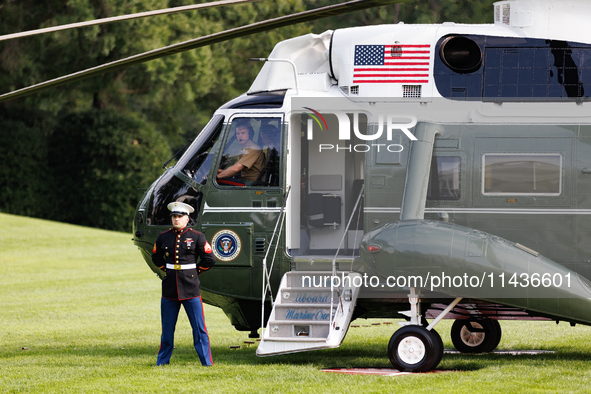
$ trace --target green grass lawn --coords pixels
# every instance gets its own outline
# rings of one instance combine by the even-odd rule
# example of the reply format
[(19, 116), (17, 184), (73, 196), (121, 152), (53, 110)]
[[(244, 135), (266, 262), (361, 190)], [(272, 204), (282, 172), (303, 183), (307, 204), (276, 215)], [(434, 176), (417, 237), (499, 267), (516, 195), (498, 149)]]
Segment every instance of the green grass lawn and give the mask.
[[(591, 392), (591, 328), (551, 322), (501, 322), (504, 334), (498, 349), (530, 349), (553, 350), (552, 354), (514, 356), (506, 355), (445, 355), (439, 367), (447, 372), (408, 375), (396, 377), (343, 375), (323, 372), (324, 367), (391, 367), (386, 354), (386, 346), (393, 329), (392, 325), (351, 328), (341, 348), (257, 359), (254, 347), (245, 347), (243, 342), (248, 339), (247, 333), (235, 331), (223, 313), (218, 309), (206, 305), (206, 321), (212, 344), (214, 367), (202, 368), (192, 344), (191, 330), (185, 314), (181, 311), (176, 336), (176, 347), (169, 366), (155, 367), (160, 335), (159, 303), (160, 299), (160, 282), (146, 265), (131, 241), (131, 235), (86, 228), (4, 214), (0, 214), (0, 268), (2, 275), (0, 317), (0, 393), (76, 392), (155, 392), (239, 392), (244, 393), (271, 392), (330, 392), (334, 393), (393, 392), (431, 393), (440, 392)], [(437, 326), (446, 348), (453, 348), (449, 336), (450, 322), (444, 321)], [(231, 350), (230, 345), (244, 345), (238, 350)], [(368, 324), (382, 321), (373, 320), (354, 323)]]

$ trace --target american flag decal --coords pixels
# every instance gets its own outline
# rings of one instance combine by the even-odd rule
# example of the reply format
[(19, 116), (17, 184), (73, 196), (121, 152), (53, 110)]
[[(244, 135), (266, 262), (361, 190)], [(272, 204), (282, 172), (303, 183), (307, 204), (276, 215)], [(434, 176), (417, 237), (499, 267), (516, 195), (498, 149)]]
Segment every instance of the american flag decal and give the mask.
[(355, 50), (353, 83), (429, 83), (430, 53), (430, 45), (356, 45)]

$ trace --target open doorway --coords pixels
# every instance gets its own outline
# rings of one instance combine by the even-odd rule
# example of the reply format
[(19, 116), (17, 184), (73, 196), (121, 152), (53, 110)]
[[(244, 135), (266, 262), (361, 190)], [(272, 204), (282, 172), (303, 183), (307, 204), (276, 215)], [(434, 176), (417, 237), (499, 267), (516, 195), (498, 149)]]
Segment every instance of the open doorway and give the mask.
[[(363, 232), (363, 198), (359, 196), (363, 193), (365, 166), (365, 150), (362, 143), (351, 133), (353, 140), (339, 140), (339, 122), (335, 114), (321, 114), (323, 121), (319, 122), (308, 114), (297, 114), (292, 116), (290, 123), (290, 167), (292, 190), (291, 202), (288, 212), (288, 226), (290, 226), (288, 245), (292, 256), (333, 255), (338, 251), (339, 255), (358, 256), (358, 248)], [(368, 121), (366, 115), (360, 115), (358, 120), (360, 132), (366, 134)], [(353, 128), (353, 116), (351, 115), (350, 123)]]

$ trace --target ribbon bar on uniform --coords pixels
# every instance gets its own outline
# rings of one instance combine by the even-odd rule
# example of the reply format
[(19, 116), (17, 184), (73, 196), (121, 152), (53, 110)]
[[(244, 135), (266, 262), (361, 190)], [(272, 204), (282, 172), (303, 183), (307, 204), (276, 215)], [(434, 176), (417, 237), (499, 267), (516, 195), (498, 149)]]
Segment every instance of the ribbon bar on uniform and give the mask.
[(167, 269), (182, 270), (190, 269), (194, 269), (198, 267), (197, 266), (195, 263), (191, 264), (168, 264), (167, 262), (166, 267)]

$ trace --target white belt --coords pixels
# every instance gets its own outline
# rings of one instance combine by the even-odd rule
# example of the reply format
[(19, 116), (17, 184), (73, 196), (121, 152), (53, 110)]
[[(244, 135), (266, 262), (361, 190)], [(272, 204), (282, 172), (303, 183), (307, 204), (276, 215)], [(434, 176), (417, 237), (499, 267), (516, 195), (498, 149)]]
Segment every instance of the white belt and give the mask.
[(167, 262), (166, 267), (167, 269), (182, 270), (189, 269), (193, 269), (197, 268), (197, 265), (195, 263), (191, 264), (168, 264)]

